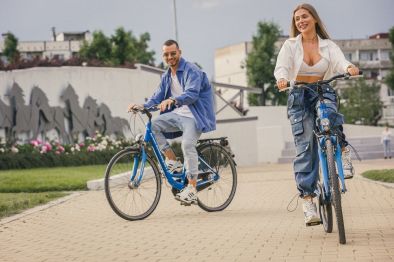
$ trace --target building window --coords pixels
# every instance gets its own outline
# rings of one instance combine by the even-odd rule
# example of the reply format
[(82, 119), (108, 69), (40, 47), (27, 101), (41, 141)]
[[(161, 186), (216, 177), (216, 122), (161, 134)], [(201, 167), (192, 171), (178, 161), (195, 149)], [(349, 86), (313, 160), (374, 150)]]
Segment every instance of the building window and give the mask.
[(360, 55), (358, 56), (360, 56), (359, 60), (362, 61), (374, 61), (378, 60), (377, 50), (367, 50), (363, 51), (360, 51)]
[(383, 61), (389, 61), (390, 59), (390, 52), (391, 54), (390, 50), (381, 50), (380, 55), (381, 55), (380, 59)]
[(370, 77), (372, 79), (377, 79), (379, 75), (379, 73), (375, 71), (372, 71)]

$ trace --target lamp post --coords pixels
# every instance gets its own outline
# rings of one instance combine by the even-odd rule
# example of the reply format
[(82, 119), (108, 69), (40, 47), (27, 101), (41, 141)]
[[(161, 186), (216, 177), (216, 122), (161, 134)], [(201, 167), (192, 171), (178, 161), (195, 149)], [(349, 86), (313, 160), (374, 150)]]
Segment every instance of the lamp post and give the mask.
[(177, 21), (176, 6), (176, 0), (173, 0), (173, 4), (174, 16), (174, 25), (175, 35), (175, 39), (178, 43), (178, 36)]

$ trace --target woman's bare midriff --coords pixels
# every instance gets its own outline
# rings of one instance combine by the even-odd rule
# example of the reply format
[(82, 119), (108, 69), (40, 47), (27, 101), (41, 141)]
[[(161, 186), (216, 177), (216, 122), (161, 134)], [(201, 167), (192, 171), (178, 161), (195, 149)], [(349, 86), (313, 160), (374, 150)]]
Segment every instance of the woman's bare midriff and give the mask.
[(296, 81), (300, 82), (304, 82), (311, 83), (316, 82), (323, 79), (323, 77), (313, 76), (299, 76), (299, 74), (296, 78)]

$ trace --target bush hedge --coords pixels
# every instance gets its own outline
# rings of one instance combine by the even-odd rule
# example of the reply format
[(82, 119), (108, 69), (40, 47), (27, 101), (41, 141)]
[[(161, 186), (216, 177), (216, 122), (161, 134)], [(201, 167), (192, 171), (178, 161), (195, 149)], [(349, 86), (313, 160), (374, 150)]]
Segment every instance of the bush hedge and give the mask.
[(0, 170), (15, 169), (24, 169), (42, 167), (72, 166), (92, 165), (101, 164), (107, 164), (114, 154), (120, 150), (118, 149), (116, 150), (112, 150), (89, 152), (79, 152), (72, 154), (63, 154), (59, 155), (55, 154), (24, 153), (12, 154), (0, 154)]

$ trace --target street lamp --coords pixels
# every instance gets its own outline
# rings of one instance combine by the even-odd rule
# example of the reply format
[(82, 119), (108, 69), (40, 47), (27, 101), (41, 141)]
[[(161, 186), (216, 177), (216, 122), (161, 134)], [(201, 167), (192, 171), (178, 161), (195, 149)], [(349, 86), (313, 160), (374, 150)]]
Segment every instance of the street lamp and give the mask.
[(175, 35), (175, 39), (178, 43), (178, 36), (177, 21), (176, 6), (176, 0), (173, 0), (174, 17), (174, 25)]

